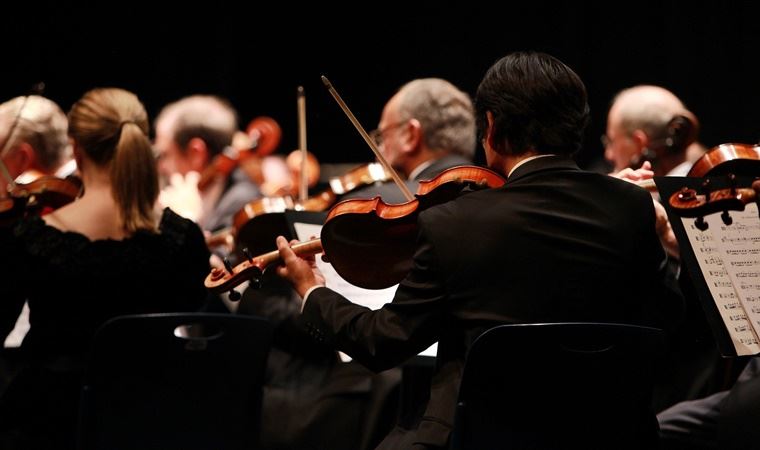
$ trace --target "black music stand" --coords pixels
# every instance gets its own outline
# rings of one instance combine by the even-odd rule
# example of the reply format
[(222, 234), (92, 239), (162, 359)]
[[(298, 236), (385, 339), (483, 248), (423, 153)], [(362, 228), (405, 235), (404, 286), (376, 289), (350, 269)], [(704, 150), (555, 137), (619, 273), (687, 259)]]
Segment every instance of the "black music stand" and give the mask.
[[(730, 188), (732, 183), (727, 176), (703, 177), (655, 177), (655, 182), (680, 248), (682, 266), (686, 269), (693, 282), (694, 288), (715, 338), (720, 353), (725, 357), (736, 357), (737, 353), (717, 305), (703, 274), (698, 259), (701, 255), (697, 255), (684, 226), (695, 226), (697, 219), (693, 218), (682, 217), (669, 203), (670, 196), (684, 188), (695, 189), (698, 193), (702, 193), (704, 184), (707, 180), (711, 191)], [(743, 176), (735, 179), (735, 188), (749, 188), (754, 178)]]

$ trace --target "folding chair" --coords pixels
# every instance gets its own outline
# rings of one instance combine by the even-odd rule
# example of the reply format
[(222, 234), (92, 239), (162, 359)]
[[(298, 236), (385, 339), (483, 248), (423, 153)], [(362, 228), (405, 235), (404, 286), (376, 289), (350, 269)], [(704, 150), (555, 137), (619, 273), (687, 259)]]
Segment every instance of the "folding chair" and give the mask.
[(107, 321), (95, 335), (89, 364), (83, 385), (80, 411), (79, 448), (83, 450), (216, 449), (258, 449), (263, 376), (271, 341), (272, 327), (266, 320), (258, 317), (207, 313), (169, 313), (123, 316)]

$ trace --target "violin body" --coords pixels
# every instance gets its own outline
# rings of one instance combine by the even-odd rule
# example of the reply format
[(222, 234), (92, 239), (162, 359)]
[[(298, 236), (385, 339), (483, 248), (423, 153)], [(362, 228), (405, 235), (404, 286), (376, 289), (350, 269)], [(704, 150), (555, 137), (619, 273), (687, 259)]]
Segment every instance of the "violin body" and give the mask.
[(454, 199), (468, 188), (473, 190), (500, 187), (506, 180), (491, 170), (473, 166), (462, 166), (447, 169), (432, 180), (421, 182), (414, 200), (396, 205), (390, 205), (382, 201), (380, 197), (368, 200), (354, 199), (342, 201), (331, 209), (321, 231), (322, 246), (330, 262), (341, 276), (352, 284), (369, 289), (382, 289), (398, 284), (410, 270), (417, 236), (417, 217), (420, 211)]
[(23, 184), (17, 183), (10, 189), (5, 196), (0, 196), (0, 226), (7, 226), (13, 223), (25, 215), (43, 215), (69, 203), (81, 195), (83, 186), (79, 178), (71, 176), (64, 179), (53, 176), (44, 175), (29, 183)]
[(81, 195), (83, 187), (81, 180), (79, 178), (71, 176), (65, 179), (46, 175), (38, 178), (33, 182), (26, 184), (17, 184), (12, 193), (12, 194), (28, 197), (27, 208), (35, 208), (39, 214), (46, 208), (53, 210), (65, 205), (77, 198)]
[(734, 143), (726, 143), (712, 148), (693, 164), (687, 176), (692, 177), (702, 177), (724, 175), (731, 173), (735, 175), (742, 175), (755, 176), (760, 174), (760, 146), (754, 145)]

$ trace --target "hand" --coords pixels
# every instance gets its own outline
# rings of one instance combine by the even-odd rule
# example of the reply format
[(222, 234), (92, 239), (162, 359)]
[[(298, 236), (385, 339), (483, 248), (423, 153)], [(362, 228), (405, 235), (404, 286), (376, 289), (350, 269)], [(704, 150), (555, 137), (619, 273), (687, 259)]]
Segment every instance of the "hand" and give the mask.
[(171, 175), (169, 184), (160, 191), (158, 200), (162, 207), (168, 207), (181, 216), (197, 222), (202, 214), (203, 208), (202, 199), (197, 185), (200, 178), (200, 173), (193, 171), (187, 173), (184, 177), (178, 173)]
[(653, 200), (656, 216), (656, 230), (661, 243), (668, 255), (677, 259), (680, 259), (680, 252), (679, 245), (667, 215), (665, 208), (657, 201)]
[(281, 277), (289, 280), (300, 297), (303, 298), (308, 290), (315, 286), (325, 286), (325, 279), (321, 272), (316, 265), (315, 256), (301, 257), (295, 254), (290, 246), (299, 242), (296, 239), (288, 243), (284, 237), (278, 235), (276, 242), (280, 256), (285, 264), (277, 267), (277, 274)]
[(654, 174), (652, 170), (651, 163), (648, 161), (644, 161), (641, 166), (637, 169), (633, 169), (629, 168), (623, 169), (618, 172), (609, 174), (611, 176), (632, 182), (635, 182), (653, 178)]

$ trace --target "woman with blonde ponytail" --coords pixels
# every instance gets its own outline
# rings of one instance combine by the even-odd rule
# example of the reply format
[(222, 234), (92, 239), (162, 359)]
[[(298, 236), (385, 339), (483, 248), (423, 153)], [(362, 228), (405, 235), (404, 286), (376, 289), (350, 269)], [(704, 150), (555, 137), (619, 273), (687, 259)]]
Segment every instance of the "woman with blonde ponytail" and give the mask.
[(73, 449), (75, 444), (79, 383), (85, 356), (95, 330), (108, 319), (122, 314), (192, 311), (201, 308), (206, 297), (203, 281), (209, 270), (209, 253), (198, 225), (166, 209), (157, 215), (155, 206), (159, 191), (157, 169), (149, 138), (148, 117), (142, 104), (133, 93), (118, 88), (99, 88), (87, 92), (69, 111), (69, 133), (85, 191), (79, 199), (45, 216), (24, 217), (14, 226), (9, 245), (4, 245), (0, 271), (0, 326), (15, 319), (14, 310), (28, 300), (30, 308), (30, 328), (20, 349), (28, 367), (18, 374), (0, 399), (0, 448), (42, 448)]

